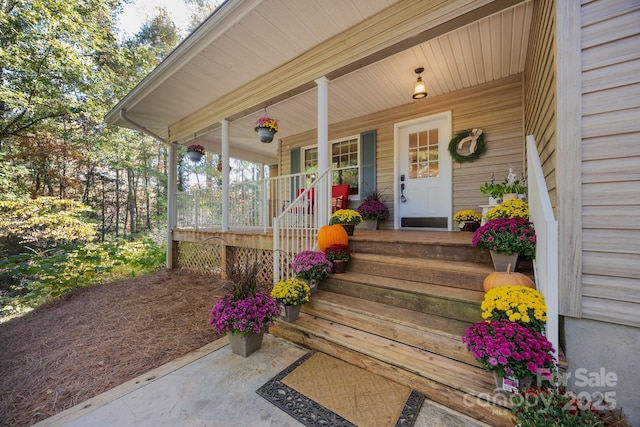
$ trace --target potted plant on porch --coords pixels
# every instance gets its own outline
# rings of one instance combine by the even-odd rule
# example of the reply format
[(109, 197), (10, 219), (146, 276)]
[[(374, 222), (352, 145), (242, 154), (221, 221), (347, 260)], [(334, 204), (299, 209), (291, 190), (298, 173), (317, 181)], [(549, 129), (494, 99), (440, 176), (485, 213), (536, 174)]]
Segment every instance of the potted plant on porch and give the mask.
[(187, 156), (188, 154), (190, 160), (194, 162), (199, 162), (204, 155), (205, 151), (204, 147), (198, 144), (194, 144), (187, 147)]
[(379, 221), (388, 219), (389, 211), (382, 199), (382, 193), (377, 190), (369, 190), (366, 194), (362, 203), (358, 206), (357, 210), (360, 214), (363, 220), (366, 222), (368, 229), (376, 230), (379, 226)]
[(454, 214), (453, 218), (459, 225), (460, 231), (475, 231), (480, 225), (481, 215), (474, 210), (467, 209), (459, 211)]
[(295, 278), (277, 282), (272, 289), (270, 294), (280, 306), (281, 311), (280, 315), (282, 319), (288, 322), (291, 322), (297, 319), (299, 315), (301, 306), (305, 303), (309, 301), (309, 296), (311, 292), (310, 288), (305, 281)]
[(278, 132), (278, 125), (277, 120), (269, 117), (261, 117), (254, 123), (254, 128), (258, 135), (261, 142), (268, 143), (272, 142), (275, 133)]
[(517, 199), (510, 199), (491, 209), (484, 215), (484, 220), (491, 220), (501, 218), (523, 218), (527, 220), (529, 219), (529, 210), (528, 203)]
[(312, 293), (316, 292), (318, 283), (329, 275), (331, 271), (332, 265), (323, 252), (317, 251), (306, 250), (296, 254), (291, 264), (291, 267), (295, 274), (296, 278), (306, 281), (310, 288)]
[(362, 216), (358, 211), (350, 209), (341, 209), (332, 214), (330, 221), (330, 224), (339, 224), (343, 226), (347, 232), (348, 235), (353, 235), (354, 230), (355, 226), (362, 222)]
[(495, 183), (493, 177), (491, 183), (485, 182), (480, 188), (480, 192), (484, 195), (488, 196), (489, 200), (488, 204), (491, 206), (497, 206), (501, 200), (502, 196), (504, 192), (504, 186), (500, 183)]
[(489, 221), (475, 231), (472, 241), (472, 245), (483, 250), (488, 250), (491, 254), (494, 265), (495, 271), (506, 271), (508, 264), (515, 266), (519, 255), (532, 259), (535, 258), (536, 238), (535, 231), (532, 223), (524, 218), (500, 218)]
[(481, 305), (482, 313), (482, 318), (488, 321), (494, 321), (506, 319), (530, 328), (538, 332), (544, 333), (546, 325), (546, 306), (544, 297), (538, 290), (523, 286), (501, 286), (489, 290), (485, 295), (484, 299)]
[(346, 267), (351, 258), (351, 251), (348, 245), (342, 244), (333, 244), (327, 248), (326, 253), (327, 259), (333, 263), (333, 267), (332, 271), (336, 274), (341, 274), (346, 272)]
[(500, 321), (480, 322), (471, 325), (467, 330), (461, 340), (472, 353), (475, 359), (482, 363), (485, 370), (493, 373), (498, 387), (506, 391), (517, 392), (521, 390), (525, 390), (537, 379), (539, 386), (550, 387), (556, 367), (552, 345), (544, 335), (527, 327), (505, 319)]
[(525, 197), (527, 190), (526, 184), (524, 184), (524, 177), (523, 179), (523, 183), (521, 183), (513, 169), (514, 168), (509, 168), (509, 172), (506, 179), (502, 184), (503, 190), (503, 202), (508, 200), (515, 199), (519, 198), (521, 195)]
[(217, 301), (210, 313), (209, 323), (213, 326), (217, 333), (228, 336), (231, 348), (233, 353), (246, 357), (260, 348), (264, 333), (280, 314), (280, 308), (276, 300), (268, 294), (258, 290), (257, 278), (261, 267), (258, 261), (242, 263), (232, 262), (227, 267), (227, 274), (232, 284), (230, 291)]

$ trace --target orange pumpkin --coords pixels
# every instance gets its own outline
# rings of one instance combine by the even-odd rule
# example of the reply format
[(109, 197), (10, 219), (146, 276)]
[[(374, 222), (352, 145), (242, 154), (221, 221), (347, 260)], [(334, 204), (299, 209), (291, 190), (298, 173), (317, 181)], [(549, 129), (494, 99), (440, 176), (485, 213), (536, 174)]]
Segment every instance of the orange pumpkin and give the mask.
[(536, 287), (534, 282), (527, 276), (521, 273), (515, 272), (511, 272), (511, 264), (509, 264), (506, 272), (493, 272), (486, 277), (483, 282), (483, 288), (486, 293), (491, 289), (502, 286), (523, 286), (535, 289)]
[(348, 237), (347, 233), (344, 228), (339, 224), (332, 225), (328, 225), (324, 226), (319, 229), (317, 237), (318, 245), (321, 251), (325, 252), (328, 247), (334, 244), (341, 244), (348, 245)]

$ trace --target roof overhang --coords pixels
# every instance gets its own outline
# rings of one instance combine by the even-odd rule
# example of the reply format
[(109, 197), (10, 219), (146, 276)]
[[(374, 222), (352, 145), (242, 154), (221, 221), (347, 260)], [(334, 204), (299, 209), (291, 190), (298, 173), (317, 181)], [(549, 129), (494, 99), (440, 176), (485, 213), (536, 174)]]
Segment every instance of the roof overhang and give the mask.
[(431, 97), (523, 72), (533, 0), (498, 0), (494, 1), (328, 0), (321, 2), (302, 2), (294, 0), (227, 0), (162, 62), (108, 113), (105, 119), (108, 123), (124, 127), (145, 129), (170, 142), (185, 144), (197, 141), (210, 151), (220, 152), (221, 140), (220, 121), (230, 120), (230, 156), (252, 161), (270, 163), (275, 161), (278, 143), (266, 144), (258, 142), (252, 123), (265, 112), (279, 120), (280, 132), (275, 136), (280, 139), (316, 128), (316, 78), (329, 77), (329, 123), (336, 123), (417, 101), (412, 99), (410, 91), (416, 76), (413, 70), (420, 66), (426, 68), (422, 76)]

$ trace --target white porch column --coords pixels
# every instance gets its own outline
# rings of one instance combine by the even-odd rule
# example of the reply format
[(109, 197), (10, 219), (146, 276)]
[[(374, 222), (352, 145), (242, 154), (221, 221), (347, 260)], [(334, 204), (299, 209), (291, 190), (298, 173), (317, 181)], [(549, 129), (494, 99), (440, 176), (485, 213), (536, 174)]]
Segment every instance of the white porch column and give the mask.
[[(324, 172), (329, 166), (329, 160), (328, 125), (328, 86), (329, 80), (324, 76), (315, 80), (318, 87), (318, 115), (317, 119), (318, 133), (318, 173)], [(318, 227), (329, 224), (329, 211), (331, 203), (330, 197), (331, 193), (330, 189), (332, 178), (330, 175), (326, 181), (327, 185), (318, 189), (317, 199), (321, 202), (319, 207), (325, 207), (318, 211)]]
[(229, 177), (230, 171), (229, 148), (229, 121), (225, 119), (221, 121), (222, 139), (222, 182), (222, 231), (229, 231)]
[(168, 171), (167, 204), (167, 246), (166, 267), (169, 269), (176, 268), (175, 261), (178, 255), (173, 253), (177, 246), (174, 248), (172, 236), (172, 231), (177, 225), (177, 148), (175, 144), (169, 144), (168, 155)]

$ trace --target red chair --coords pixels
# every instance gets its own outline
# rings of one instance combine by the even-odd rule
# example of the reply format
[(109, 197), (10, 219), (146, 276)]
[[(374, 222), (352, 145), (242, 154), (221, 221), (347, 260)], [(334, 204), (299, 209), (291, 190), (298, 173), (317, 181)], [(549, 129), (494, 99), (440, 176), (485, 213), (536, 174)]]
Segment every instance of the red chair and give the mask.
[(341, 184), (337, 185), (332, 185), (332, 199), (331, 210), (333, 214), (336, 210), (345, 209), (348, 207), (350, 188), (349, 184)]

